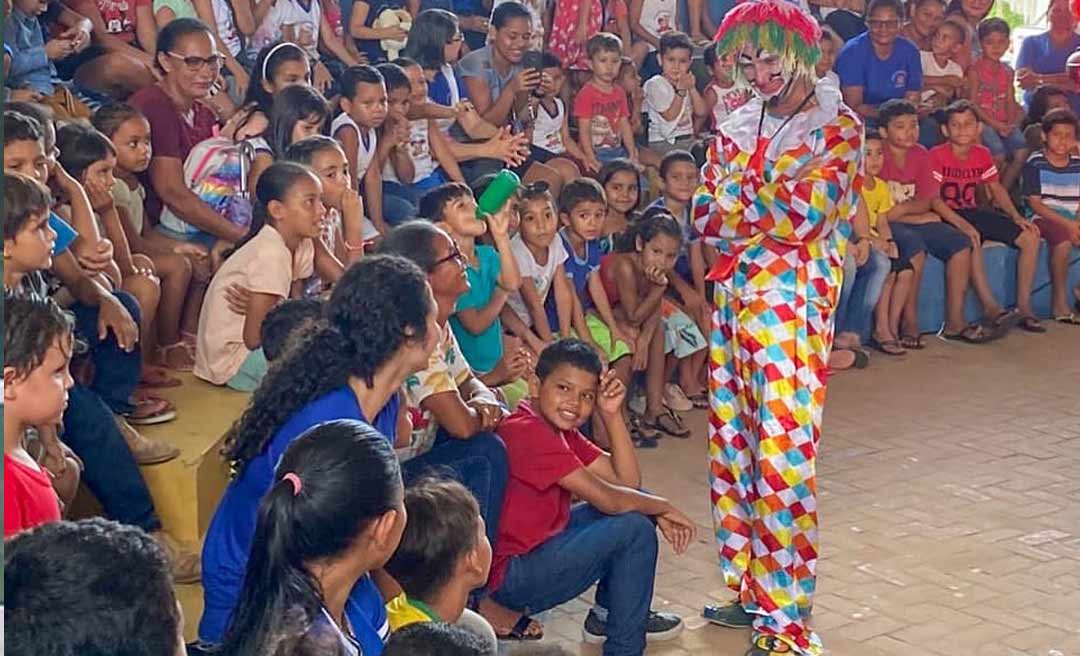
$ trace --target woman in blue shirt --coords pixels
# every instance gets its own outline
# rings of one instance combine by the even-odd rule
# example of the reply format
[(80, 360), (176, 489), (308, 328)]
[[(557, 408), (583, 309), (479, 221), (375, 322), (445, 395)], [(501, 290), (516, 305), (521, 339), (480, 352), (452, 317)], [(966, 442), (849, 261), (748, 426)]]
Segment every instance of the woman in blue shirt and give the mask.
[(922, 86), (922, 68), (918, 49), (910, 40), (899, 36), (903, 11), (899, 0), (871, 0), (867, 14), (868, 31), (848, 41), (840, 51), (835, 68), (840, 80), (845, 103), (865, 119), (875, 120), (877, 116), (877, 106), (889, 99), (905, 99), (917, 103)]
[(1080, 94), (1066, 71), (1067, 58), (1080, 47), (1080, 35), (1076, 34), (1077, 21), (1070, 9), (1068, 0), (1051, 0), (1047, 16), (1049, 30), (1043, 33), (1032, 35), (1023, 39), (1016, 62), (1016, 80), (1024, 92), (1024, 103), (1029, 106), (1035, 89), (1044, 85), (1053, 85), (1066, 90), (1074, 113), (1080, 112)]
[[(212, 643), (219, 642), (236, 604), (254, 536), (257, 505), (273, 484), (275, 466), (291, 443), (311, 426), (334, 419), (352, 419), (370, 423), (393, 445), (403, 409), (397, 396), (406, 378), (425, 367), (440, 335), (436, 322), (436, 304), (425, 275), (416, 265), (401, 257), (379, 256), (364, 259), (350, 268), (337, 284), (326, 309), (328, 324), (269, 372), (242, 417), (226, 436), (225, 453), (236, 473), (212, 519), (203, 547), (204, 612), (199, 629), (200, 639)], [(379, 653), (387, 631), (381, 596), (367, 575), (358, 582), (350, 598), (349, 620), (358, 637), (367, 635), (376, 649), (364, 643), (365, 656)]]

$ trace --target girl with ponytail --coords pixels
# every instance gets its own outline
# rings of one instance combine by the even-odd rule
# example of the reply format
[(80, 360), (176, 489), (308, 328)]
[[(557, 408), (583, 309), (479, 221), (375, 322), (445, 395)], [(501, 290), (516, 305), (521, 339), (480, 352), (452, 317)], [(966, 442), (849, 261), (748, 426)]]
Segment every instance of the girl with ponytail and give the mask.
[[(334, 282), (341, 276), (341, 265), (323, 249), (315, 248), (326, 217), (320, 179), (303, 165), (283, 162), (274, 164), (263, 173), (255, 190), (256, 200), (250, 232), (229, 255), (212, 279), (204, 299), (199, 321), (194, 374), (215, 385), (225, 385), (240, 391), (252, 392), (265, 374), (268, 365), (260, 347), (262, 320), (274, 306), (291, 295), (294, 281), (306, 279), (317, 271), (324, 280)], [(234, 285), (248, 291), (243, 315), (236, 313), (231, 306), (227, 290)]]
[(368, 573), (383, 566), (398, 547), (406, 522), (401, 474), (393, 448), (379, 432), (368, 424), (349, 419), (321, 423), (297, 438), (281, 456), (269, 490), (259, 505), (254, 528), (254, 541), (238, 602), (218, 652), (225, 656), (265, 656), (296, 653), (296, 648), (312, 641), (326, 646), (324, 653), (378, 655), (389, 630), (384, 621), (373, 623), (370, 608), (383, 606), (380, 594)]
[[(219, 642), (237, 601), (254, 540), (257, 510), (261, 499), (280, 482), (274, 471), (283, 453), (303, 432), (324, 421), (350, 419), (371, 423), (391, 445), (399, 433), (408, 442), (407, 413), (397, 394), (408, 377), (425, 367), (441, 333), (436, 324), (436, 304), (425, 274), (418, 266), (400, 256), (368, 256), (351, 266), (335, 287), (326, 307), (326, 326), (276, 362), (254, 394), (246, 411), (226, 436), (224, 455), (230, 462), (235, 475), (215, 513), (204, 541), (203, 562), (204, 611), (199, 628), (200, 639), (212, 643)], [(380, 603), (363, 607), (372, 626), (381, 626), (386, 616)], [(355, 627), (359, 620), (350, 615)]]

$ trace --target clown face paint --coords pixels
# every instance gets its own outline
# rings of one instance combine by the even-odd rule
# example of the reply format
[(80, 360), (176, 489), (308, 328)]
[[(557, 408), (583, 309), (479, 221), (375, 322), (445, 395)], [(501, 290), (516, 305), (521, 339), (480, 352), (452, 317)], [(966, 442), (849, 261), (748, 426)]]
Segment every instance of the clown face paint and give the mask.
[(783, 59), (777, 54), (747, 46), (737, 55), (737, 62), (738, 70), (747, 81), (755, 94), (766, 100), (770, 100), (782, 94), (787, 87), (793, 75), (793, 71), (785, 69)]

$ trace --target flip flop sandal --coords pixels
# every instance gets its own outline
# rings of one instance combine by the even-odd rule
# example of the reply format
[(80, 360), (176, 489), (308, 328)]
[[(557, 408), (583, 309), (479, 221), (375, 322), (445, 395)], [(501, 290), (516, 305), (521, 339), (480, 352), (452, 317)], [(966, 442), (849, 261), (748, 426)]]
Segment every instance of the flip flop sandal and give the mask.
[(704, 393), (700, 393), (688, 397), (695, 409), (705, 409), (709, 407), (709, 400), (708, 395)]
[[(958, 341), (970, 344), (984, 344), (995, 340), (1001, 337), (1003, 333), (994, 331), (990, 329), (985, 325), (976, 323), (968, 326), (958, 333), (951, 333), (941, 332), (941, 338), (946, 341)], [(1000, 325), (998, 330), (1001, 330)]]
[(525, 642), (538, 641), (543, 639), (544, 635), (542, 628), (538, 633), (528, 633), (529, 628), (533, 626), (541, 626), (528, 615), (522, 615), (509, 632), (505, 634), (496, 633), (497, 640), (502, 641), (518, 641)]
[(925, 347), (925, 343), (921, 335), (916, 335), (904, 334), (899, 337), (899, 342), (902, 347), (908, 350), (923, 350)]
[(991, 328), (1003, 328), (1007, 330), (1017, 326), (1023, 320), (1023, 316), (1018, 309), (1014, 308), (1010, 310), (1004, 310), (998, 314), (988, 322)]
[(1018, 324), (1018, 327), (1027, 332), (1039, 334), (1047, 332), (1047, 330), (1039, 320), (1033, 316), (1027, 315), (1028, 316), (1023, 316)]
[(177, 367), (172, 367), (164, 366), (163, 368), (181, 372), (193, 372), (194, 350), (186, 342), (181, 341), (170, 345), (158, 347), (158, 357), (161, 362), (167, 362), (169, 353), (178, 349), (180, 349), (184, 351), (188, 361), (184, 365)]
[(176, 412), (169, 402), (163, 399), (151, 397), (133, 398), (135, 408), (124, 416), (130, 424), (139, 426), (154, 425), (167, 422), (176, 418)]
[(633, 444), (636, 448), (649, 449), (658, 447), (658, 441), (660, 436), (655, 430), (646, 428), (641, 425), (641, 421), (638, 416), (632, 415), (630, 421), (629, 430)]
[(1053, 321), (1069, 325), (1080, 326), (1080, 316), (1076, 313), (1068, 313), (1070, 314), (1055, 316)]
[(676, 438), (688, 438), (690, 435), (690, 430), (686, 428), (679, 416), (671, 411), (661, 413), (656, 419), (650, 421), (642, 419), (642, 427), (653, 429)]
[(868, 343), (868, 346), (881, 353), (889, 356), (898, 357), (906, 355), (907, 351), (901, 344), (899, 339), (892, 339), (881, 341), (872, 338)]
[(140, 387), (149, 389), (170, 388), (177, 387), (183, 384), (181, 380), (168, 375), (165, 367), (144, 366), (140, 377), (139, 384)]

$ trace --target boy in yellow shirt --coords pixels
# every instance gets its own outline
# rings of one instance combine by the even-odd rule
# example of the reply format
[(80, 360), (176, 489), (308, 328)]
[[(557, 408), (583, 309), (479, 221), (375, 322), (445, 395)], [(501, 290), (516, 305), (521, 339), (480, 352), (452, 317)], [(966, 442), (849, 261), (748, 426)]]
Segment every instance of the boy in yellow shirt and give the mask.
[(466, 488), (456, 481), (437, 479), (424, 479), (406, 489), (404, 502), (409, 519), (397, 551), (384, 568), (398, 583), (404, 592), (387, 602), (387, 616), (392, 632), (419, 622), (445, 622), (458, 625), (478, 635), (493, 647), (497, 647), (494, 631), (481, 616), (465, 609), (470, 593), (484, 585), (488, 579), (492, 558), (492, 549), (476, 500)]
[(918, 292), (913, 287), (914, 273), (911, 261), (912, 257), (923, 257), (917, 246), (903, 243), (903, 239), (897, 240), (889, 227), (889, 216), (895, 205), (887, 183), (878, 177), (884, 165), (884, 147), (881, 134), (868, 130), (864, 142), (864, 166), (865, 174), (861, 195), (862, 203), (866, 210), (869, 226), (869, 236), (855, 244), (854, 248), (871, 248), (886, 254), (890, 259), (892, 267), (875, 308), (873, 336), (869, 344), (882, 353), (889, 355), (902, 355), (906, 353), (898, 337), (901, 314), (909, 294)]

